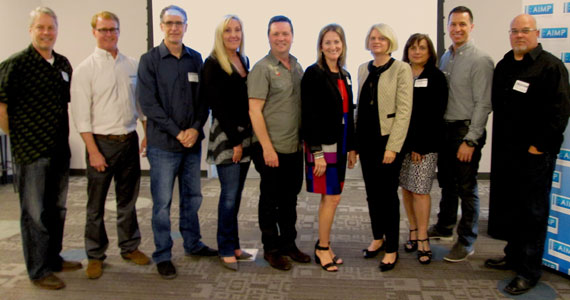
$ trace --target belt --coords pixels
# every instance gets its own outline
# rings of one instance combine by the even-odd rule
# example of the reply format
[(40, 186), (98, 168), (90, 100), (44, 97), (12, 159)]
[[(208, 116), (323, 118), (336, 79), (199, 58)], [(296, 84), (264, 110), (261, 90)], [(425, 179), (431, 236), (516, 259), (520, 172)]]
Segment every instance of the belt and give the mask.
[(136, 134), (136, 131), (134, 131), (127, 134), (119, 135), (110, 135), (94, 134), (94, 137), (101, 139), (112, 141), (124, 142), (135, 134)]
[(469, 120), (445, 120), (445, 124), (448, 126), (470, 126), (471, 121)]

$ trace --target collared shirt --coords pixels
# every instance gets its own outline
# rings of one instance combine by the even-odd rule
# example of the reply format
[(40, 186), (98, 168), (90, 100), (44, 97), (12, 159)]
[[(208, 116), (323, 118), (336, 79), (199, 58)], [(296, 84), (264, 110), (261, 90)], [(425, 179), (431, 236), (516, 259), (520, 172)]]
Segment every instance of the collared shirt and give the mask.
[(470, 120), (469, 131), (464, 139), (472, 141), (476, 141), (483, 135), (491, 108), (491, 89), (494, 64), (490, 56), (475, 47), (474, 43), (471, 40), (466, 43), (454, 51), (452, 45), (442, 57), (440, 63), (440, 68), (446, 76), (449, 88), (448, 104), (444, 117), (446, 121), (466, 120)]
[(509, 51), (497, 65), (494, 76), (493, 85), (494, 135), (499, 135), (504, 139), (500, 142), (508, 145), (509, 151), (521, 150), (526, 152), (531, 145), (536, 147), (540, 151), (555, 154), (559, 152), (570, 113), (570, 87), (567, 69), (559, 59), (543, 49), (540, 44), (526, 55), (519, 61), (515, 60), (513, 50)]
[[(183, 45), (181, 57), (178, 58), (171, 54), (163, 41), (160, 45), (143, 54), (140, 60), (138, 72), (137, 97), (143, 112), (147, 118), (147, 136), (148, 144), (166, 151), (181, 152), (188, 150), (175, 138), (181, 131), (191, 128), (196, 129), (200, 134), (200, 140), (204, 137), (202, 128), (208, 116), (207, 105), (204, 101), (198, 101), (198, 93), (200, 77), (203, 62), (200, 53)], [(189, 151), (199, 151), (199, 142), (197, 147), (192, 147)]]
[(291, 69), (287, 69), (271, 52), (258, 62), (257, 62), (248, 76), (247, 82), (248, 88), (248, 97), (266, 100), (263, 109), (263, 114), (270, 139), (276, 152), (287, 154), (296, 152), (300, 150), (301, 101), (300, 98), (300, 84), (303, 73), (303, 69), (294, 56), (289, 55), (289, 62)]
[(120, 53), (115, 58), (106, 50), (96, 48), (92, 54), (79, 64), (74, 73), (74, 77), (71, 86), (71, 109), (74, 122), (79, 132), (90, 132), (95, 134), (114, 135), (126, 134), (136, 130), (136, 120), (142, 115), (135, 99), (136, 76), (138, 65), (137, 61)]
[(31, 44), (29, 47), (15, 54), (0, 64), (0, 102), (6, 103), (9, 117), (10, 139), (15, 161), (20, 164), (29, 164), (41, 157), (49, 157), (54, 154), (63, 155), (70, 155), (68, 140), (69, 130), (67, 105), (70, 98), (69, 92), (72, 69), (68, 59), (52, 50), (54, 60), (53, 65), (43, 58)]

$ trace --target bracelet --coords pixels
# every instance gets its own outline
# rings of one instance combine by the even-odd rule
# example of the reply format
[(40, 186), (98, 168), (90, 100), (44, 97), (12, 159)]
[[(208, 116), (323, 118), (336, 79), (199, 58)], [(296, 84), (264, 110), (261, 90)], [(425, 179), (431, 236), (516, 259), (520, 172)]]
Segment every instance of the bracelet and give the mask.
[(322, 151), (316, 151), (318, 152), (314, 152), (313, 155), (315, 160), (317, 159), (324, 158), (324, 152)]

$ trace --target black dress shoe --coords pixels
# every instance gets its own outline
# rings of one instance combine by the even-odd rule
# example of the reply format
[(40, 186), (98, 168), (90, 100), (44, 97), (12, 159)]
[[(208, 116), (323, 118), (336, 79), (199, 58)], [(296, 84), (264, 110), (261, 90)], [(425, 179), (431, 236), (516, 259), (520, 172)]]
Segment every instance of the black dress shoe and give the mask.
[(264, 253), (264, 258), (273, 268), (286, 271), (286, 270), (290, 270), (292, 266), (288, 259), (285, 257), (277, 253)]
[(205, 245), (201, 248), (201, 249), (195, 252), (192, 252), (191, 255), (196, 256), (216, 256), (218, 255), (218, 251), (209, 247)]
[(495, 259), (487, 259), (484, 264), (486, 266), (485, 267), (494, 269), (503, 270), (511, 270), (512, 268), (512, 266), (507, 262), (506, 257), (501, 257), (503, 258)]
[(512, 295), (518, 295), (523, 294), (527, 292), (536, 285), (536, 282), (531, 281), (520, 276), (516, 276), (503, 290)]
[(157, 270), (161, 277), (165, 279), (172, 279), (176, 277), (177, 276), (175, 267), (172, 263), (171, 261), (164, 261), (157, 264)]
[(396, 257), (394, 262), (392, 263), (387, 263), (381, 262), (379, 267), (381, 272), (385, 272), (394, 269), (395, 266), (398, 260), (400, 254), (396, 253)]
[(373, 251), (369, 251), (368, 249), (364, 249), (362, 250), (364, 259), (365, 258), (372, 258), (376, 257), (379, 253), (385, 249), (385, 243), (383, 243), (379, 248)]
[(293, 246), (287, 251), (283, 253), (283, 255), (288, 256), (293, 260), (297, 262), (304, 263), (309, 263), (311, 260), (310, 256), (306, 254), (301, 251), (295, 246)]

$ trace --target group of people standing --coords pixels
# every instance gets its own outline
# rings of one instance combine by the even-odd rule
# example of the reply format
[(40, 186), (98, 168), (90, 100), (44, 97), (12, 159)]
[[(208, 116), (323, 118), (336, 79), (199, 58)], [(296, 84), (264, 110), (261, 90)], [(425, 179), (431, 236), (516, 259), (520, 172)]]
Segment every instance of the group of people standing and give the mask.
[[(32, 12), (30, 28), (33, 45), (0, 64), (0, 126), (11, 136), (22, 209), (22, 237), (29, 277), (35, 285), (56, 290), (65, 286), (52, 272), (80, 269), (82, 264), (63, 260), (60, 256), (69, 166), (67, 103), (71, 101), (72, 117), (86, 145), (88, 192), (85, 244), (88, 259), (87, 276), (93, 279), (101, 277), (108, 241), (103, 220), (105, 200), (112, 179), (116, 182), (118, 242), (123, 259), (145, 265), (151, 260), (139, 250), (140, 236), (135, 207), (140, 177), (139, 152), (149, 157), (152, 201), (152, 221), (155, 249), (152, 257), (162, 278), (171, 279), (177, 275), (171, 256), (172, 247), (170, 210), (175, 179), (179, 180), (180, 230), (186, 255), (219, 256), (223, 267), (238, 271), (238, 261), (253, 256), (241, 249), (238, 232), (238, 214), (242, 193), (251, 161), (260, 175), (259, 220), (265, 260), (275, 269), (290, 270), (291, 260), (306, 263), (312, 259), (296, 246), (297, 195), (303, 186), (303, 165), (307, 192), (321, 194), (314, 259), (325, 271), (336, 272), (344, 262), (331, 248), (331, 229), (344, 185), (346, 169), (354, 167), (359, 155), (365, 185), (373, 237), (363, 256), (370, 259), (385, 251), (379, 267), (382, 272), (394, 269), (399, 257), (399, 185), (409, 222), (409, 238), (404, 244), (405, 252), (416, 252), (420, 264), (430, 264), (432, 255), (428, 238), (451, 238), (460, 198), (462, 213), (457, 229), (458, 239), (444, 259), (458, 263), (473, 253), (478, 231), (479, 202), (476, 179), (488, 115), (494, 109), (494, 121), (490, 232), (500, 226), (498, 238), (508, 239), (505, 258), (486, 260), (486, 267), (516, 270), (518, 275), (505, 289), (514, 295), (526, 292), (538, 282), (547, 215), (549, 182), (570, 112), (568, 74), (562, 63), (540, 47), (535, 19), (527, 15), (516, 16), (510, 27), (512, 49), (494, 70), (492, 59), (468, 38), (473, 26), (473, 12), (461, 5), (449, 13), (448, 26), (452, 44), (439, 63), (431, 38), (424, 34), (413, 34), (405, 44), (402, 62), (391, 56), (399, 47), (393, 28), (382, 23), (371, 26), (364, 43), (374, 59), (359, 66), (357, 108), (353, 105), (352, 78), (345, 68), (347, 47), (344, 29), (336, 23), (324, 26), (317, 37), (317, 61), (304, 71), (290, 51), (294, 34), (292, 21), (284, 16), (271, 17), (268, 25), (269, 53), (251, 68), (245, 54), (243, 24), (236, 15), (229, 15), (216, 27), (213, 50), (203, 63), (201, 55), (181, 42), (188, 26), (184, 9), (171, 4), (160, 12), (160, 26), (165, 39), (137, 61), (118, 52), (117, 44), (120, 31), (118, 16), (109, 12), (96, 13), (91, 23), (98, 47), (72, 72), (69, 61), (52, 50), (57, 36), (57, 17), (49, 8), (41, 7)], [(216, 165), (221, 188), (218, 210), (217, 251), (202, 243), (197, 212), (203, 199), (200, 190), (201, 139), (209, 108), (212, 114), (206, 161)], [(431, 204), (430, 193), (437, 166), (442, 195), (437, 223), (428, 229)], [(508, 209), (511, 224), (504, 229), (493, 207), (506, 208), (508, 199), (525, 199), (517, 210)], [(136, 131), (137, 118), (146, 130), (140, 148)], [(503, 173), (512, 168), (520, 170), (511, 178)]]

